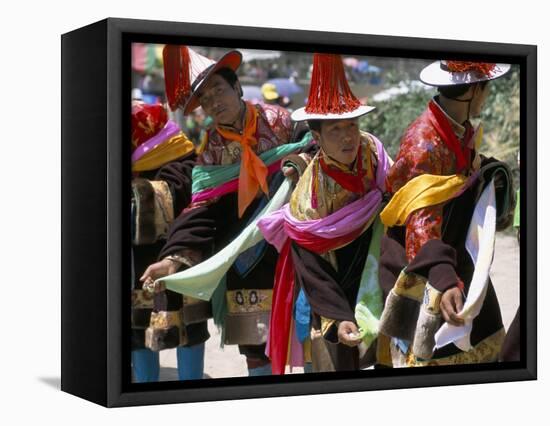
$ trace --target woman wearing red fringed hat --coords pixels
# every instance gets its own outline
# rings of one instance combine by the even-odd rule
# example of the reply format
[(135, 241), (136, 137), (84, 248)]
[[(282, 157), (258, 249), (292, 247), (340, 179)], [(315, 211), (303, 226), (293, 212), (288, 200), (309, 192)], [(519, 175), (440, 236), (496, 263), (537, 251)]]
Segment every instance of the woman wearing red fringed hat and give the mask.
[(378, 267), (379, 245), (383, 230), (378, 215), (382, 207), (385, 176), (391, 162), (382, 144), (374, 135), (360, 131), (358, 118), (374, 110), (372, 106), (362, 105), (349, 88), (341, 58), (338, 54), (315, 54), (314, 55), (310, 90), (306, 106), (292, 113), (292, 120), (307, 122), (320, 149), (299, 180), (288, 204), (270, 216), (261, 219), (258, 225), (268, 242), (276, 246), (279, 252), (268, 347), (274, 374), (284, 374), (286, 366), (299, 366), (311, 360), (313, 371), (338, 371), (359, 369), (376, 363), (376, 343), (378, 332), (378, 320), (383, 309), (382, 293), (378, 284)]
[(439, 93), (430, 101), (426, 110), (405, 131), (395, 163), (388, 174), (387, 187), (393, 197), (380, 216), (388, 231), (382, 242), (381, 283), (387, 297), (380, 327), (381, 332), (392, 337), (391, 351), (394, 367), (496, 362), (504, 336), (504, 332), (499, 305), (489, 275), (494, 250), (495, 232), (510, 225), (515, 202), (510, 169), (504, 163), (481, 155), (482, 127), (474, 129), (469, 119), (481, 113), (493, 80), (507, 74), (511, 65), (504, 64), (442, 60), (433, 63), (422, 70), (420, 76), (421, 81), (437, 88)]
[[(242, 58), (239, 51), (230, 51), (216, 62), (185, 46), (168, 46), (164, 50), (164, 62), (167, 96), (172, 109), (181, 108), (186, 116), (200, 106), (213, 120), (213, 125), (199, 149), (197, 163), (193, 169), (192, 202), (175, 220), (166, 243), (159, 256), (162, 260), (150, 266), (141, 279), (163, 297), (155, 297), (158, 321), (152, 320), (146, 335), (147, 344), (156, 350), (185, 344), (185, 339), (190, 337), (178, 332), (189, 319), (185, 314), (185, 305), (200, 300), (211, 301), (213, 320), (222, 330), (222, 344), (239, 344), (239, 350), (246, 358), (249, 376), (271, 374), (270, 360), (265, 356), (265, 344), (268, 330), (277, 252), (262, 240), (250, 225), (271, 205), (285, 177), (281, 171), (281, 162), (284, 157), (312, 146), (310, 137), (291, 144), (292, 125), (288, 111), (276, 105), (254, 104), (242, 100), (242, 89), (236, 73)], [(183, 316), (179, 316), (183, 293)], [(288, 169), (285, 174), (292, 174), (294, 169)]]

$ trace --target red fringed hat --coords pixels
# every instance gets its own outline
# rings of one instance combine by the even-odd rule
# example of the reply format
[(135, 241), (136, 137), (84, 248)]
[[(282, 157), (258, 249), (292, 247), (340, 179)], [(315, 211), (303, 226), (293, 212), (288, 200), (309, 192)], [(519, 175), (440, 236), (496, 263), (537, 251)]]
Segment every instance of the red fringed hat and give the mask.
[(375, 109), (373, 106), (363, 105), (353, 94), (348, 84), (346, 77), (343, 63), (340, 55), (315, 53), (313, 57), (313, 67), (310, 88), (306, 106), (297, 110), (292, 113), (292, 119), (295, 121), (314, 120), (327, 120), (355, 118), (368, 113)]
[(213, 73), (222, 68), (229, 68), (236, 72), (242, 61), (242, 56), (240, 52), (236, 51), (229, 52), (216, 62), (198, 53), (186, 46), (170, 45), (166, 45), (163, 50), (163, 56), (165, 80), (165, 87), (169, 105), (172, 112), (178, 108), (183, 108), (184, 115), (187, 115), (200, 105), (196, 97), (196, 92), (208, 79)]
[(472, 84), (478, 82), (496, 79), (507, 73), (510, 69), (510, 64), (503, 64), (476, 62), (454, 61), (448, 61), (443, 60), (436, 61), (423, 69), (420, 74), (420, 80), (427, 85), (436, 86), (445, 86), (465, 84)]
[(168, 119), (166, 109), (160, 104), (149, 105), (142, 102), (133, 102), (131, 116), (131, 127), (132, 151), (161, 131), (166, 124)]

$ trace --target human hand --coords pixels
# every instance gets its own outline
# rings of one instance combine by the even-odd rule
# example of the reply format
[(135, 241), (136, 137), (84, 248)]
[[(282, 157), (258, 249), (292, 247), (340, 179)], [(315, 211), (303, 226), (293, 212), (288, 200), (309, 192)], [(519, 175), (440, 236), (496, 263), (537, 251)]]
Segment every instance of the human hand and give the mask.
[(296, 183), (297, 182), (299, 177), (297, 172), (295, 168), (287, 166), (282, 168), (283, 174), (285, 177), (289, 177), (292, 181), (294, 183)]
[(145, 283), (149, 283), (161, 277), (175, 273), (179, 269), (180, 264), (167, 258), (164, 259), (149, 266), (139, 280)]
[(460, 326), (464, 325), (464, 320), (457, 314), (462, 310), (463, 306), (463, 298), (462, 291), (457, 287), (452, 287), (443, 293), (441, 298), (440, 307), (443, 319), (448, 323), (454, 326)]
[(350, 347), (354, 347), (360, 344), (361, 342), (360, 334), (356, 324), (350, 321), (342, 321), (338, 327), (338, 336), (339, 342), (345, 345)]

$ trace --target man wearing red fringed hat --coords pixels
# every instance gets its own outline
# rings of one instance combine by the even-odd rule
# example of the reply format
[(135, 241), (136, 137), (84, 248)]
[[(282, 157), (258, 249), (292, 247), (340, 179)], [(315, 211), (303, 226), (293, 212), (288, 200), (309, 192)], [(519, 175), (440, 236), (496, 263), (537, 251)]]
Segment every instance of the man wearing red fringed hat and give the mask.
[[(265, 345), (269, 323), (276, 258), (276, 251), (262, 240), (242, 253), (229, 265), (218, 265), (210, 271), (213, 276), (222, 266), (230, 267), (216, 283), (215, 294), (197, 290), (198, 282), (189, 280), (177, 287), (180, 293), (166, 289), (164, 280), (179, 269), (191, 273), (237, 238), (250, 222), (259, 215), (284, 179), (281, 169), (281, 161), (288, 155), (311, 145), (307, 138), (291, 145), (292, 125), (289, 114), (285, 109), (275, 105), (252, 104), (243, 100), (241, 86), (235, 72), (243, 60), (239, 51), (231, 51), (215, 62), (184, 46), (165, 46), (164, 61), (167, 93), (172, 109), (181, 107), (186, 115), (200, 106), (214, 120), (207, 138), (200, 148), (196, 166), (193, 170), (192, 203), (174, 222), (170, 230), (168, 241), (160, 253), (160, 261), (150, 266), (141, 279), (147, 283), (162, 277), (164, 281), (154, 283), (154, 291), (161, 295), (156, 300), (179, 300), (183, 296), (193, 294), (211, 301), (214, 321), (222, 330), (222, 344), (239, 344), (239, 350), (246, 358), (249, 375), (271, 374), (270, 360), (265, 356)], [(171, 321), (152, 321), (148, 331), (148, 342), (152, 347), (163, 348), (179, 344), (165, 339), (171, 329), (177, 328), (181, 319), (174, 316)], [(159, 319), (168, 306), (158, 306)]]
[(510, 169), (506, 164), (481, 155), (482, 128), (473, 129), (470, 118), (480, 116), (493, 80), (507, 74), (511, 65), (494, 63), (443, 61), (433, 63), (422, 70), (419, 78), (426, 84), (437, 87), (439, 94), (430, 101), (426, 110), (405, 131), (397, 158), (387, 177), (387, 188), (393, 197), (381, 214), (382, 221), (388, 228), (381, 247), (380, 279), (386, 296), (385, 308), (381, 320), (381, 332), (392, 337), (391, 351), (394, 367), (496, 362), (504, 336), (504, 332), (499, 305), (489, 274), (494, 251), (495, 232), (510, 225), (515, 202)]
[(382, 311), (382, 293), (378, 283), (378, 257), (380, 240), (384, 230), (377, 216), (382, 207), (385, 177), (391, 161), (381, 143), (374, 135), (359, 130), (359, 117), (372, 111), (375, 107), (360, 104), (348, 86), (341, 57), (336, 54), (315, 54), (314, 55), (310, 90), (306, 106), (292, 113), (292, 120), (307, 122), (320, 149), (299, 180), (288, 204), (268, 217), (261, 219), (258, 225), (267, 240), (278, 248), (280, 255), (276, 272), (268, 351), (275, 374), (284, 374), (286, 366), (299, 366), (311, 359), (313, 371), (338, 371), (359, 369), (375, 362), (375, 353), (379, 319)]
[[(132, 254), (133, 276), (132, 309), (132, 364), (135, 382), (153, 382), (159, 380), (159, 363), (158, 354), (145, 347), (144, 337), (146, 329), (149, 325), (153, 304), (153, 296), (142, 290), (139, 278), (148, 266), (155, 261), (165, 242), (168, 227), (174, 218), (191, 200), (191, 171), (196, 157), (193, 144), (173, 121), (168, 120), (166, 111), (161, 104), (149, 105), (135, 100), (132, 106), (132, 169), (134, 176), (132, 180)], [(204, 346), (196, 348), (190, 340), (187, 347), (178, 348), (178, 371), (180, 379), (191, 378), (188, 359), (198, 351), (204, 351)], [(190, 326), (192, 334), (198, 337), (209, 335), (205, 323)]]

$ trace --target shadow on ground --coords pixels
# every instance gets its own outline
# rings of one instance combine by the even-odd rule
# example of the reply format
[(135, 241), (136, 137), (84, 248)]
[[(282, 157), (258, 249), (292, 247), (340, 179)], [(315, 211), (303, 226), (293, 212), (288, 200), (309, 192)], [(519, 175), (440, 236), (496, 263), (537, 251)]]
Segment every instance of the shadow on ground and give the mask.
[(39, 377), (38, 380), (45, 384), (58, 390), (62, 389), (61, 388), (61, 378), (59, 377)]

